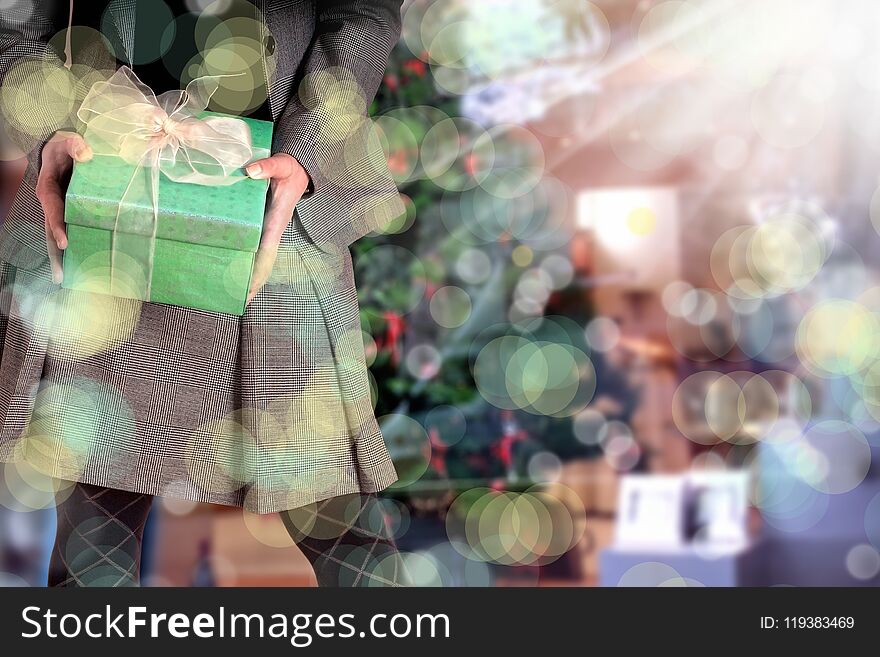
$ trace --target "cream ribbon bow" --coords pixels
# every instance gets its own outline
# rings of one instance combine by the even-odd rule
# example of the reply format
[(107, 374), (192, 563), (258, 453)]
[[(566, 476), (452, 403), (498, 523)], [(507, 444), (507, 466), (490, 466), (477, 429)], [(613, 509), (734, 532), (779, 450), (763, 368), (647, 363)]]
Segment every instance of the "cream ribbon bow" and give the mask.
[(149, 301), (159, 210), (159, 173), (176, 182), (212, 186), (229, 186), (247, 178), (243, 173), (236, 173), (255, 156), (249, 127), (243, 120), (227, 117), (196, 118), (206, 107), (219, 85), (219, 79), (226, 76), (207, 76), (198, 78), (189, 83), (185, 90), (169, 91), (158, 96), (138, 79), (130, 67), (122, 66), (107, 80), (94, 83), (78, 110), (77, 116), (86, 125), (85, 138), (95, 154), (117, 156), (136, 168), (117, 207), (111, 251), (111, 294), (121, 255), (118, 242), (122, 237), (119, 230), (125, 223), (130, 232), (149, 237), (145, 261), (133, 273), (130, 268), (124, 286), (142, 290), (134, 296)]

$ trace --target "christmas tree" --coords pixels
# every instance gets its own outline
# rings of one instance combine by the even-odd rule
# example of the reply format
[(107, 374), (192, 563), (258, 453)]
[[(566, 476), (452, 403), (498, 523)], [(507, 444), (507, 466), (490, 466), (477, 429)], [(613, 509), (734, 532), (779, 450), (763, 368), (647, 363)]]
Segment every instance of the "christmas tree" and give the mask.
[[(451, 78), (424, 52), (414, 53), (404, 39), (394, 53), (371, 111), (408, 211), (380, 234), (369, 236), (352, 245), (364, 333), (377, 413), (401, 479), (400, 491), (408, 498), (460, 491), (476, 485), (523, 489), (534, 483), (529, 464), (535, 455), (550, 454), (559, 459), (598, 452), (596, 446), (576, 440), (572, 417), (587, 405), (595, 390), (597, 370), (625, 397), (630, 393), (591, 349), (583, 331), (592, 314), (566, 256), (557, 254), (569, 241), (563, 225), (565, 194), (553, 177), (545, 177), (542, 147), (529, 131), (519, 125), (485, 126), (463, 116), (463, 98), (474, 99), (461, 79)], [(553, 394), (525, 392), (511, 401), (506, 380), (510, 367), (491, 367), (493, 346), (512, 340), (527, 349), (562, 347), (560, 394), (571, 391), (561, 404), (551, 405)], [(544, 317), (551, 294), (561, 313), (556, 317)], [(622, 409), (620, 419), (628, 420), (631, 404)], [(539, 268), (531, 266), (542, 253), (547, 254)], [(558, 303), (568, 295), (575, 300), (573, 304)], [(563, 317), (574, 306), (579, 315)], [(542, 351), (536, 360), (549, 360)]]

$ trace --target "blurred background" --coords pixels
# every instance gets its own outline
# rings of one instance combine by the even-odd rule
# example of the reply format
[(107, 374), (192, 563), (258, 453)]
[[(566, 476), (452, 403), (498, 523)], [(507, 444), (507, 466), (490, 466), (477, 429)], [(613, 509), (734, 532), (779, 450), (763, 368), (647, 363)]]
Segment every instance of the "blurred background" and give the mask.
[[(870, 0), (438, 0), (405, 2), (403, 33), (371, 112), (408, 210), (404, 217), (352, 246), (376, 409), (401, 479), (382, 495), (396, 538), (421, 586), (608, 586), (875, 585), (880, 583), (880, 200), (880, 89), (879, 6)], [(167, 498), (155, 505), (145, 537), (145, 585), (309, 586), (314, 578), (277, 518)], [(42, 585), (54, 530), (54, 508), (21, 465), (10, 464), (0, 483), (0, 581)], [(23, 165), (9, 142), (2, 158), (3, 204), (9, 204)], [(29, 0), (0, 0), (2, 9)]]

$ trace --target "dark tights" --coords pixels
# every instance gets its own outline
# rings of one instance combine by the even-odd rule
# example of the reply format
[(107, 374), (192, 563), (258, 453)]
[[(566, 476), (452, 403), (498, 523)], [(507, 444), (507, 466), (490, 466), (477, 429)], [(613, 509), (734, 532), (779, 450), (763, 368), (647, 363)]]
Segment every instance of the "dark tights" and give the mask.
[[(57, 504), (58, 527), (48, 575), (48, 586), (139, 586), (142, 539), (145, 525), (153, 500), (153, 496), (86, 484), (76, 483), (70, 496)], [(388, 531), (381, 503), (375, 495), (360, 493), (331, 498), (302, 508), (281, 512), (281, 518), (288, 532), (311, 563), (320, 587), (383, 586), (404, 586), (403, 565), (392, 536)]]

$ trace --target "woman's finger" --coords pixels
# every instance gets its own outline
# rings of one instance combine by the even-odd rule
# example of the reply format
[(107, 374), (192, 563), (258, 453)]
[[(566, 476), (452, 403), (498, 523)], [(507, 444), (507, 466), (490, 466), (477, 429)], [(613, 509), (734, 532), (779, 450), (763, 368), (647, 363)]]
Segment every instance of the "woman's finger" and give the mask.
[(67, 248), (67, 241), (64, 223), (64, 199), (63, 192), (59, 183), (51, 174), (42, 170), (37, 185), (37, 195), (43, 210), (48, 232), (59, 250)]
[(258, 160), (248, 165), (245, 170), (249, 177), (254, 179), (283, 178), (290, 176), (294, 170), (291, 156), (284, 154), (277, 154), (267, 158)]
[(257, 250), (252, 276), (250, 289), (246, 301), (247, 306), (268, 280), (277, 257), (277, 245), (271, 246), (261, 247)]
[(280, 241), (283, 233), (292, 218), (294, 209), (299, 198), (288, 189), (282, 188), (273, 191), (264, 220), (261, 242), (261, 246), (277, 245)]
[(252, 282), (247, 301), (248, 305), (268, 279), (274, 266), (281, 238), (284, 231), (292, 216), (295, 205), (295, 199), (291, 199), (289, 194), (273, 194), (264, 222), (260, 245), (256, 255), (252, 278)]
[(63, 272), (62, 251), (58, 247), (55, 239), (47, 220), (44, 224), (46, 235), (47, 250), (49, 258), (52, 274), (52, 279), (55, 284), (61, 284), (63, 280)]
[(92, 149), (80, 135), (74, 133), (66, 139), (67, 154), (77, 162), (86, 162), (92, 159), (93, 155)]
[(292, 219), (295, 206), (300, 200), (307, 185), (301, 185), (297, 178), (306, 176), (296, 176), (297, 168), (301, 169), (295, 158), (282, 152), (270, 157), (255, 161), (246, 167), (246, 172), (253, 179), (272, 179), (269, 204), (265, 215), (260, 245), (255, 258), (251, 285), (245, 305), (250, 303), (269, 278), (273, 269), (282, 235)]

